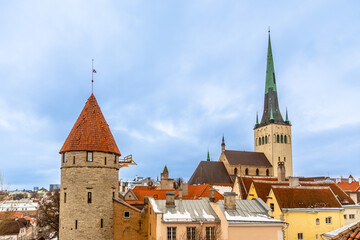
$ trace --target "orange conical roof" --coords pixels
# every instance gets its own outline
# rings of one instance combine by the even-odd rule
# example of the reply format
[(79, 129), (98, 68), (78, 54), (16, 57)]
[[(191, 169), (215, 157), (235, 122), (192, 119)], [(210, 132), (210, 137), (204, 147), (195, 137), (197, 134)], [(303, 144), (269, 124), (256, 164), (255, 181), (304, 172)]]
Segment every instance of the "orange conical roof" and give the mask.
[(87, 101), (81, 113), (72, 129), (60, 151), (60, 153), (68, 151), (97, 151), (114, 153), (120, 155), (121, 155), (116, 143), (114, 139), (107, 123), (103, 115), (94, 95), (92, 94)]

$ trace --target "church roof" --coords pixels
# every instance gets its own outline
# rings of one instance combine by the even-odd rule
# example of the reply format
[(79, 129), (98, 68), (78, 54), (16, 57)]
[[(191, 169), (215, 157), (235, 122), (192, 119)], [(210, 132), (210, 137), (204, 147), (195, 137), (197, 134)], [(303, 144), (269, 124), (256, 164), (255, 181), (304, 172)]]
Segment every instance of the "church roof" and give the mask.
[(91, 94), (84, 107), (60, 151), (60, 153), (70, 151), (94, 151), (107, 152), (114, 153), (118, 155), (121, 155), (119, 150), (106, 121), (96, 100), (95, 96)]
[(271, 163), (269, 162), (264, 153), (258, 152), (235, 151), (233, 150), (225, 150), (225, 155), (230, 165), (240, 165), (238, 164), (249, 166), (251, 166), (272, 167)]
[(224, 162), (208, 161), (201, 161), (191, 177), (188, 183), (189, 185), (202, 184), (231, 184), (233, 183), (223, 163)]
[(270, 34), (269, 32), (268, 49), (267, 58), (266, 79), (265, 92), (264, 105), (264, 109), (262, 118), (260, 124), (256, 123), (255, 128), (266, 125), (270, 123), (290, 124), (288, 120), (284, 121), (281, 114), (279, 107), (277, 92), (274, 65), (271, 45)]

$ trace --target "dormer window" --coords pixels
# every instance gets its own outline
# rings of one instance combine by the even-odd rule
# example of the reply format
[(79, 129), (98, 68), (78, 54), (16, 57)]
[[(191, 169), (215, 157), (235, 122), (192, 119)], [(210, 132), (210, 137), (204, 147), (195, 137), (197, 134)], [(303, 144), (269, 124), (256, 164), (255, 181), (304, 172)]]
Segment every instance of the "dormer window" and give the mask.
[(92, 151), (88, 151), (87, 154), (87, 161), (89, 162), (93, 162), (93, 152)]

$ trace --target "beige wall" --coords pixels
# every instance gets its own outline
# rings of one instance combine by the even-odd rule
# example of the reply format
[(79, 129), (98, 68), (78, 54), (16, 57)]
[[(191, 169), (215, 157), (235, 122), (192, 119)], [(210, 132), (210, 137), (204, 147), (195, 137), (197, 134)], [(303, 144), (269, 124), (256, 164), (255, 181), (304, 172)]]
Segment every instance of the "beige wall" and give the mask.
[[(350, 205), (348, 206), (344, 206), (345, 212), (344, 210), (344, 215), (345, 225), (355, 222), (360, 220), (360, 205), (354, 205), (350, 206)], [(350, 215), (354, 215), (354, 218), (350, 218)], [(345, 217), (346, 215), (346, 219)]]
[[(73, 151), (71, 152), (66, 152), (65, 159), (65, 163), (61, 162), (61, 183), (60, 202), (61, 206), (60, 211), (60, 230), (59, 228), (60, 239), (64, 239), (69, 240), (74, 239), (78, 240), (87, 239), (113, 239), (113, 194), (117, 193), (118, 179), (118, 169), (117, 163), (114, 163), (114, 154), (99, 152), (93, 152), (93, 162), (86, 162), (86, 151)], [(87, 202), (88, 191), (92, 193), (92, 203)], [(66, 192), (66, 204), (64, 201), (64, 195)], [(101, 219), (103, 219), (103, 228), (101, 228)], [(77, 229), (75, 229), (75, 222), (77, 219)], [(75, 155), (75, 165), (73, 161)], [(107, 160), (105, 166), (105, 156)]]
[[(280, 156), (280, 161), (284, 161), (286, 158), (285, 164), (286, 176), (293, 176), (292, 159), (292, 143), (291, 126), (287, 125), (275, 124), (270, 124), (265, 126), (254, 129), (254, 138), (255, 152), (263, 152), (271, 163), (273, 167), (273, 175), (277, 177), (277, 165)], [(283, 136), (283, 139), (286, 135), (287, 139), (287, 143), (277, 143), (277, 135)], [(268, 144), (259, 144), (259, 138), (265, 137), (266, 135), (268, 139)]]

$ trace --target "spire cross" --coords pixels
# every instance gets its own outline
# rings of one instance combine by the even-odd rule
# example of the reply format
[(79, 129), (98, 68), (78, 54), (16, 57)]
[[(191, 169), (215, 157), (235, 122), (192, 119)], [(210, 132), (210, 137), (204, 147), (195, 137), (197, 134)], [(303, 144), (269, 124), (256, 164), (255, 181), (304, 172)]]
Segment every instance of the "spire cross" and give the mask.
[(93, 92), (93, 85), (94, 81), (93, 76), (94, 73), (97, 73), (96, 70), (95, 71), (93, 64), (94, 66), (93, 62), (94, 64), (94, 59), (92, 59), (92, 94)]

